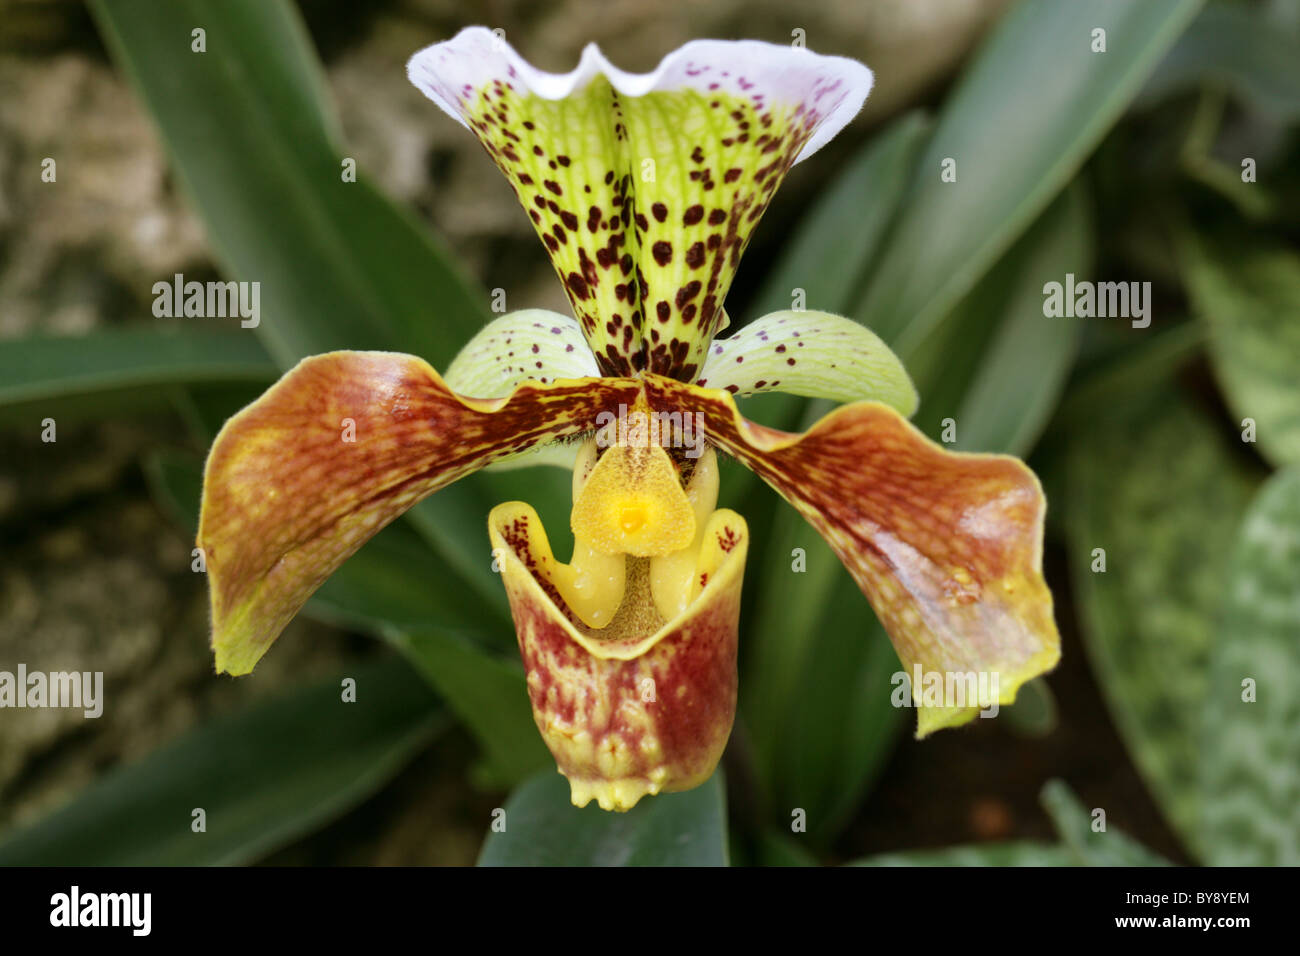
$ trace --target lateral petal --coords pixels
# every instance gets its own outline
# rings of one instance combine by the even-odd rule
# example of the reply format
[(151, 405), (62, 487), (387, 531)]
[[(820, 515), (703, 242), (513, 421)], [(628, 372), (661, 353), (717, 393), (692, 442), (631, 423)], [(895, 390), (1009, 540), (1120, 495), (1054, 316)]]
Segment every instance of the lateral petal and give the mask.
[(508, 313), (490, 322), (463, 347), (447, 369), (444, 380), (449, 388), (461, 395), (482, 398), (504, 398), (525, 381), (534, 380), (544, 384), (561, 379), (598, 377), (600, 372), (576, 320), (570, 316), (542, 309), (526, 309)]
[[(1052, 599), (1041, 572), (1045, 501), (1035, 475), (1019, 460), (1009, 456), (952, 453), (931, 442), (891, 408), (876, 402), (861, 402), (837, 408), (800, 436), (745, 421), (727, 394), (648, 375), (644, 384), (652, 408), (700, 412), (709, 441), (741, 461), (787, 499), (827, 540), (873, 605), (909, 674), (984, 675), (997, 680), (997, 703), (1011, 703), (1021, 683), (1050, 669), (1059, 660), (1059, 639), (1053, 617)], [(981, 706), (926, 705), (919, 686), (911, 690), (919, 709), (918, 736), (971, 719)]]
[(880, 338), (860, 323), (839, 315), (817, 311), (778, 311), (757, 319), (728, 338), (714, 341), (696, 384), (745, 396), (770, 390), (840, 402), (879, 400), (910, 418), (919, 403), (917, 392), (900, 360)]
[(525, 383), (504, 399), (465, 398), (453, 393), (429, 365), (415, 356), (377, 352), (334, 352), (305, 359), (256, 401), (229, 420), (216, 438), (206, 464), (198, 543), (204, 552), (210, 588), (216, 670), (247, 674), (312, 593), (348, 557), (391, 520), (434, 491), (487, 464), (544, 442), (589, 430), (599, 412), (636, 398), (636, 383), (606, 379), (567, 380), (549, 384)]

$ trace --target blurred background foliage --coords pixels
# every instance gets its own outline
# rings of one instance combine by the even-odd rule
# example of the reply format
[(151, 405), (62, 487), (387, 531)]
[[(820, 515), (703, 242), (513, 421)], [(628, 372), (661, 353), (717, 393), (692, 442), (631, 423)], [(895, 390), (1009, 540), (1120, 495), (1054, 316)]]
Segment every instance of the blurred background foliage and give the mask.
[[(775, 0), (649, 6), (569, 0), (542, 11), (520, 1), (469, 6), (424, 0), (356, 4), (275, 0), (94, 0), (88, 6), (1, 0), (0, 34), (0, 669), (103, 670), (104, 717), (54, 710), (0, 712), (0, 863), (467, 863), (1000, 865), (1300, 862), (1300, 140), (1300, 3), (1177, 0), (925, 0), (821, 4), (795, 14)], [(474, 21), (498, 27), (534, 64), (562, 71), (594, 40), (623, 68), (643, 70), (694, 35), (789, 40), (800, 29), (811, 49), (863, 59), (878, 75), (865, 114), (812, 162), (795, 167), (755, 236), (727, 305), (736, 324), (782, 307), (802, 288), (809, 307), (851, 314), (886, 338), (904, 359), (924, 398), (915, 423), (933, 437), (953, 418), (958, 448), (1026, 456), (1049, 492), (1046, 568), (1064, 641), (1064, 662), (997, 718), (914, 742), (911, 713), (888, 705), (897, 659), (865, 601), (822, 540), (744, 470), (726, 469), (723, 501), (748, 516), (754, 537), (742, 624), (742, 710), (721, 772), (700, 790), (648, 800), (627, 816), (574, 810), (531, 721), (503, 592), (491, 569), (483, 518), (493, 503), (526, 495), (553, 529), (567, 526), (569, 476), (552, 468), (478, 475), (437, 494), (373, 540), (322, 588), (250, 679), (211, 677), (203, 580), (189, 569), (203, 454), (221, 422), (302, 356), (338, 347), (409, 350), (442, 368), (489, 315), (490, 289), (505, 289), (510, 308), (568, 306), (512, 194), (474, 142), (405, 82), (406, 56)], [(254, 333), (229, 320), (154, 320), (151, 285), (176, 273), (261, 281), (263, 320)], [(1153, 283), (1152, 323), (1044, 317), (1044, 284), (1066, 277)], [(780, 395), (746, 400), (745, 414), (781, 428), (806, 427), (826, 406)], [(359, 182), (340, 182), (341, 158), (358, 160)], [(357, 703), (339, 702), (343, 677), (357, 681)], [(806, 549), (807, 572), (791, 574), (791, 548)], [(190, 52), (192, 28), (206, 30), (207, 53)], [(57, 182), (40, 181), (43, 158), (57, 160)], [(40, 441), (44, 419), (57, 420), (57, 443)], [(506, 810), (507, 832), (489, 832), (495, 808)], [(194, 807), (206, 810), (206, 833), (189, 828)], [(1242, 679), (1257, 681), (1255, 703), (1242, 703)], [(944, 159), (956, 159), (957, 182), (940, 180)]]

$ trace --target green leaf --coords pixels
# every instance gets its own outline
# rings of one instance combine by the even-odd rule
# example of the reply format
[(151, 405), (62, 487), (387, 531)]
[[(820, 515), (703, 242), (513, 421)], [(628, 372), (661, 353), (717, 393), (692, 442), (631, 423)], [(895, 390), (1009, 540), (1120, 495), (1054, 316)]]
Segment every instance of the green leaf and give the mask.
[(1032, 841), (1003, 842), (952, 847), (936, 850), (922, 850), (882, 854), (853, 861), (845, 865), (856, 867), (979, 867), (1004, 866), (1031, 867), (1043, 866), (1054, 867), (1079, 865), (1075, 856), (1067, 847)]
[(1075, 379), (1068, 384), (1066, 394), (1050, 427), (1067, 434), (1096, 422), (1099, 416), (1127, 416), (1150, 401), (1151, 382), (1170, 380), (1179, 368), (1195, 358), (1206, 340), (1206, 330), (1201, 322), (1179, 322), (1168, 329), (1123, 346), (1116, 352), (1079, 369)]
[[(256, 329), (284, 368), (311, 354), (342, 348), (407, 350), (445, 368), (462, 343), (489, 318), (485, 297), (473, 289), (443, 250), (361, 176), (356, 183), (343, 181), (341, 139), (320, 68), (295, 7), (280, 0), (177, 0), (161, 5), (145, 0), (97, 0), (91, 5), (108, 46), (157, 123), (178, 176), (207, 226), (209, 238), (226, 270), (236, 279), (260, 282), (262, 320)], [(206, 53), (191, 52), (191, 31), (198, 24), (206, 31)]]
[(1183, 244), (1188, 289), (1196, 312), (1207, 322), (1210, 330), (1210, 359), (1240, 428), (1243, 419), (1253, 419), (1261, 452), (1275, 464), (1300, 462), (1300, 312), (1300, 257), (1290, 250), (1261, 248), (1257, 245), (1224, 242), (1208, 244), (1189, 236)]
[[(859, 308), (851, 312), (906, 356), (956, 304), (1070, 180), (1201, 5), (1199, 0), (1098, 0), (1085, 4), (1029, 0), (1014, 6), (993, 31), (947, 101), (927, 147), (915, 165), (915, 174), (896, 227), (890, 236)], [(1092, 53), (1092, 30), (1106, 30), (1106, 53)], [(956, 182), (941, 180), (944, 160), (956, 161)]]
[(257, 339), (248, 331), (137, 328), (93, 332), (83, 336), (41, 336), (5, 341), (0, 347), (0, 405), (129, 388), (237, 381), (268, 382), (278, 376), (277, 368)]
[(805, 306), (843, 314), (848, 309), (861, 285), (866, 268), (875, 258), (899, 207), (900, 196), (914, 169), (915, 158), (932, 124), (924, 114), (914, 111), (897, 118), (870, 140), (820, 194), (783, 246), (782, 253), (750, 305), (749, 314), (753, 317), (793, 307), (797, 288), (806, 294)]
[(258, 399), (265, 390), (265, 384), (220, 383), (211, 385), (197, 385), (173, 391), (173, 404), (188, 427), (192, 438), (197, 445), (204, 447), (209, 446), (226, 421), (245, 407)]
[(416, 633), (391, 631), (387, 636), (425, 676), (481, 745), (485, 762), (479, 769), (479, 784), (487, 788), (512, 787), (543, 768), (555, 765), (533, 721), (523, 670), (516, 652), (509, 658), (491, 655), (479, 646), (442, 632), (425, 631)]
[[(0, 866), (156, 866), (228, 865), (252, 862), (345, 812), (390, 779), (445, 726), (431, 691), (399, 657), (363, 665), (318, 685), (293, 691), (200, 726), (137, 763), (115, 769), (84, 790), (70, 804), (0, 843)], [(356, 702), (342, 701), (341, 681), (348, 676), (356, 680)], [(192, 831), (193, 809), (204, 809), (206, 832)]]
[[(774, 772), (774, 818), (788, 826), (793, 808), (806, 809), (809, 836), (819, 845), (836, 836), (882, 771), (901, 730), (913, 717), (911, 713), (891, 706), (892, 676), (901, 669), (897, 654), (859, 589), (841, 566), (831, 572), (831, 599), (799, 669), (795, 697), (788, 710), (785, 728), (777, 731), (777, 762)], [(810, 560), (838, 562), (833, 553), (819, 554), (809, 549)]]
[(1083, 320), (1044, 316), (1044, 281), (1064, 282), (1067, 274), (1086, 275), (1091, 270), (1093, 233), (1087, 200), (1080, 185), (1071, 186), (948, 317), (904, 356), (916, 379), (923, 400), (915, 424), (937, 441), (942, 435), (945, 418), (955, 422), (955, 450), (1026, 454), (1033, 446), (1055, 408), (1079, 348)]
[[(754, 865), (782, 867), (815, 867), (820, 865), (817, 858), (796, 834), (784, 832), (765, 826), (757, 835), (753, 849), (755, 854)], [(732, 865), (738, 865), (734, 860)]]
[(1211, 654), (1209, 690), (1206, 700), (1201, 769), (1204, 857), (1210, 865), (1300, 866), (1300, 681), (1300, 602), (1296, 595), (1300, 577), (1300, 466), (1293, 465), (1271, 477), (1252, 503), (1238, 535), (1226, 584), (1225, 605)]
[(1111, 713), (1133, 759), (1165, 815), (1192, 847), (1198, 843), (1197, 768), (1202, 756), (1198, 736), (1207, 689), (1207, 663), (1232, 540), (1252, 491), (1253, 479), (1232, 456), (1214, 427), (1175, 393), (1155, 385), (1145, 407), (1077, 432), (1069, 453), (1069, 487), (1064, 499), (1075, 593), (1081, 606), (1085, 644)]
[(1171, 95), (1209, 82), (1230, 90), (1240, 99), (1276, 120), (1293, 122), (1300, 118), (1300, 58), (1296, 57), (1297, 32), (1269, 17), (1263, 5), (1210, 3), (1199, 14), (1153, 74), (1135, 103), (1140, 107), (1153, 107)]
[(203, 476), (201, 463), (190, 455), (181, 452), (160, 449), (148, 454), (142, 465), (154, 501), (167, 516), (192, 539), (197, 533), (199, 505)]
[(184, 328), (159, 329), (132, 328), (96, 331), (83, 336), (37, 336), (0, 342), (0, 406), (7, 420), (38, 412), (42, 415), (107, 416), (126, 408), (156, 406), (180, 385), (239, 382), (270, 383), (279, 371), (251, 331)]
[(1100, 831), (1094, 830), (1094, 818), (1062, 780), (1052, 780), (1045, 785), (1039, 799), (1052, 820), (1061, 839), (1080, 865), (1091, 866), (1169, 866), (1168, 861), (1118, 830), (1110, 827)]
[(720, 772), (695, 790), (645, 798), (628, 813), (603, 812), (593, 803), (580, 810), (570, 804), (568, 782), (556, 772), (547, 770), (521, 785), (507, 800), (500, 821), (504, 829), (489, 832), (478, 861), (480, 866), (728, 866), (727, 836), (724, 791)]

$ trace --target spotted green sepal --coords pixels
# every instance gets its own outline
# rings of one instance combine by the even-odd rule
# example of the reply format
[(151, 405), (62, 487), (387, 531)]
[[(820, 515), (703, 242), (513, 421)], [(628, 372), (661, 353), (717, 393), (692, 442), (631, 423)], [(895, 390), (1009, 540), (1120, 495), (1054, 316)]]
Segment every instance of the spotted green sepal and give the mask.
[(779, 311), (759, 318), (728, 338), (714, 341), (695, 385), (721, 389), (743, 396), (768, 390), (844, 402), (875, 400), (888, 405), (906, 417), (916, 412), (918, 393), (900, 360), (880, 338), (859, 323), (838, 315), (816, 311)]
[(489, 323), (464, 346), (450, 365), (444, 378), (446, 385), (459, 394), (479, 398), (499, 398), (507, 396), (522, 382), (532, 380), (547, 384), (557, 380), (599, 376), (596, 363), (577, 323), (572, 317), (541, 309), (527, 309), (509, 313)]
[(595, 46), (588, 46), (576, 70), (561, 76), (535, 70), (490, 30), (469, 27), (451, 40), (419, 51), (407, 66), (412, 82), (477, 136), (509, 180), (549, 252), (603, 374), (624, 376), (645, 369), (684, 381), (695, 379), (710, 341), (722, 324), (722, 304), (749, 236), (789, 167), (814, 152), (857, 113), (871, 86), (871, 71), (854, 61), (761, 42), (694, 41), (669, 54), (652, 74), (632, 75), (612, 67)]

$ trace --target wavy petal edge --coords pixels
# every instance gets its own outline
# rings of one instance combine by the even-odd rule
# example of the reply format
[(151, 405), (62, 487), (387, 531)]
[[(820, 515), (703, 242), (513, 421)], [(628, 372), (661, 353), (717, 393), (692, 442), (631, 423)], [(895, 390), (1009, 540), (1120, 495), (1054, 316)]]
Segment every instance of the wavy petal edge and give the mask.
[(803, 48), (754, 40), (691, 40), (665, 55), (653, 71), (641, 74), (624, 71), (613, 65), (594, 42), (584, 47), (578, 65), (569, 73), (550, 73), (534, 67), (500, 35), (483, 26), (466, 27), (450, 39), (419, 50), (407, 61), (408, 78), (453, 119), (469, 128), (447, 84), (430, 81), (435, 74), (431, 60), (448, 51), (464, 56), (465, 72), (459, 82), (476, 87), (497, 77), (500, 71), (490, 65), (500, 56), (537, 95), (553, 101), (570, 97), (601, 75), (621, 94), (634, 98), (656, 91), (688, 87), (700, 63), (765, 62), (770, 59), (779, 66), (801, 66), (813, 60), (836, 70), (853, 92), (827, 115), (822, 125), (801, 149), (794, 162), (806, 160), (837, 134), (858, 113), (874, 85), (874, 74), (864, 64), (849, 58), (817, 53)]

